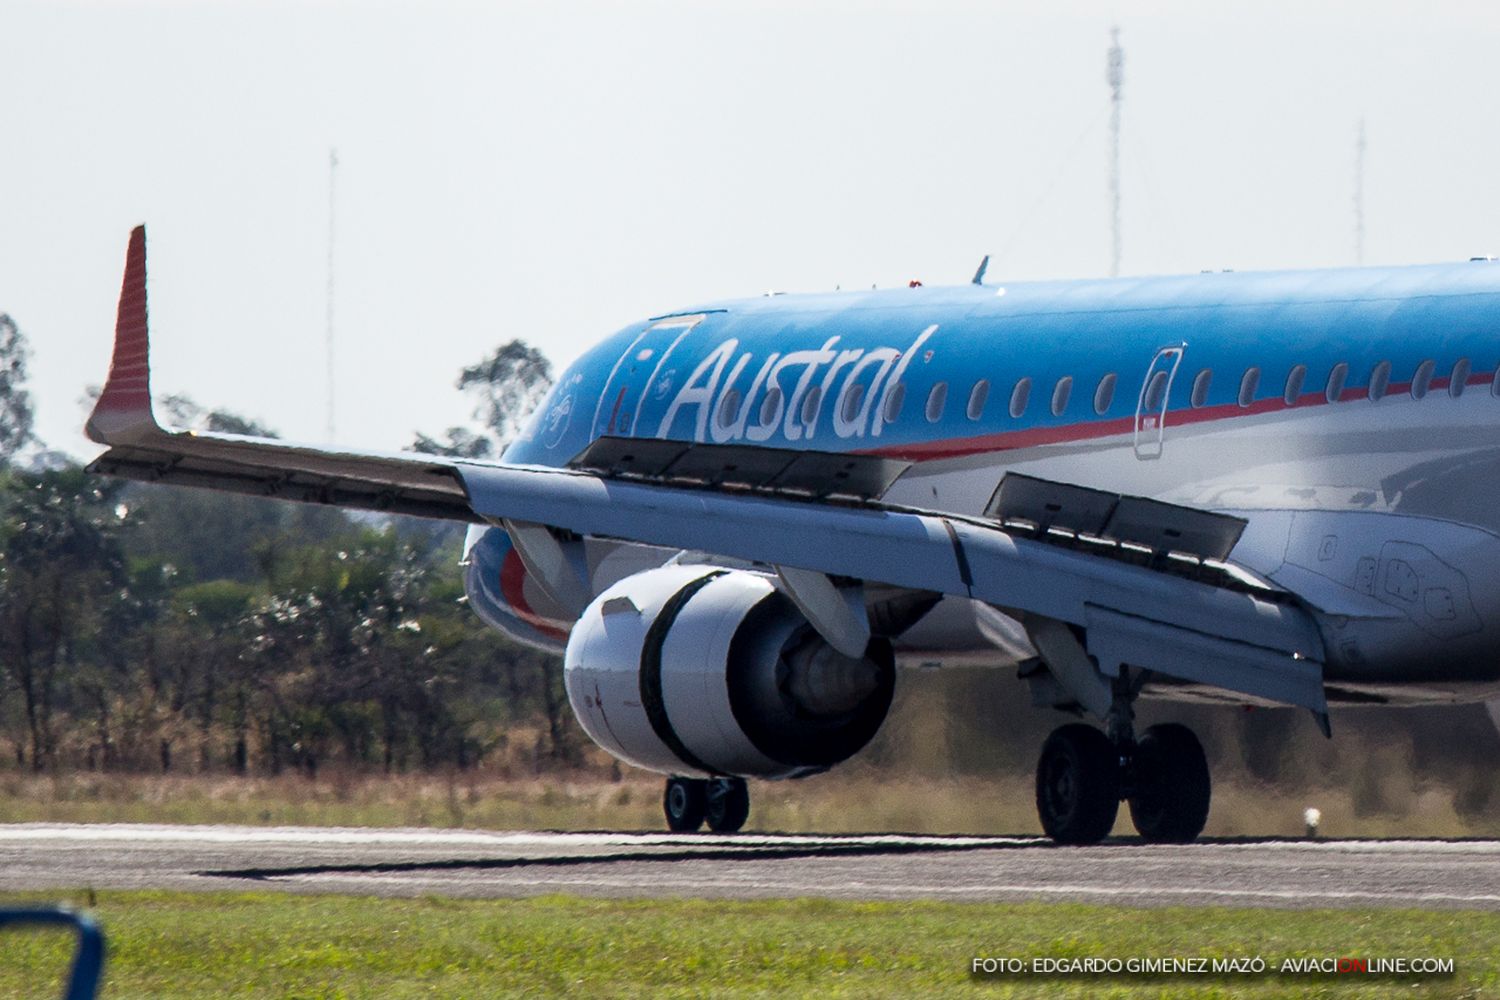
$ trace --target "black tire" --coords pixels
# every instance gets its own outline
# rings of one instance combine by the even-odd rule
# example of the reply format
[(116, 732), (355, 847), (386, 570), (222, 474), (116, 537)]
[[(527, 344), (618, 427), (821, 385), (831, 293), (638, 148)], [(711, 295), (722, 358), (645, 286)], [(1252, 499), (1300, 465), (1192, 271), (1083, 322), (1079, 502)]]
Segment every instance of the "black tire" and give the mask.
[(1056, 729), (1044, 744), (1037, 769), (1036, 802), (1042, 825), (1048, 836), (1059, 844), (1079, 845), (1097, 843), (1108, 835), (1114, 824), (1119, 808), (1120, 771), (1118, 754), (1102, 732), (1084, 724), (1070, 724)]
[(687, 833), (696, 831), (703, 823), (708, 807), (707, 782), (703, 780), (677, 777), (667, 779), (663, 801), (663, 805), (668, 827), (672, 832)]
[(1184, 725), (1168, 723), (1149, 727), (1139, 740), (1131, 764), (1130, 811), (1134, 825), (1144, 841), (1160, 843), (1189, 843), (1201, 833), (1206, 823), (1211, 801), (1211, 777), (1202, 746), (1193, 732)]
[(719, 833), (732, 833), (740, 830), (748, 818), (750, 806), (748, 787), (742, 778), (721, 778), (708, 783), (706, 820), (710, 830)]

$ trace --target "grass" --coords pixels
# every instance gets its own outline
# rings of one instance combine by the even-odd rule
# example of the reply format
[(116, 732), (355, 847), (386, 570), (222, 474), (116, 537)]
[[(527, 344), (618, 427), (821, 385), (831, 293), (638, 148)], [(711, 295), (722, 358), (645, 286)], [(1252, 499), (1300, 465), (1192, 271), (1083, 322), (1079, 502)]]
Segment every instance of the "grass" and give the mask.
[[(383, 827), (402, 826), (499, 829), (661, 829), (660, 778), (633, 771), (617, 782), (598, 775), (578, 774), (529, 779), (499, 778), (473, 772), (447, 776), (322, 773), (314, 780), (303, 776), (127, 775), (80, 773), (55, 776), (0, 774), (0, 822), (126, 822)], [(1039, 833), (1029, 777), (958, 778), (914, 777), (852, 766), (800, 782), (752, 782), (751, 830), (798, 832)], [(1346, 788), (1288, 790), (1249, 782), (1224, 782), (1217, 785), (1207, 835), (1302, 835), (1302, 809), (1315, 804), (1324, 814), (1322, 833), (1330, 837), (1496, 836), (1500, 823), (1489, 817), (1463, 817), (1454, 812), (1451, 795), (1438, 788), (1401, 798), (1401, 808), (1361, 815)], [(1123, 809), (1116, 833), (1131, 834), (1127, 811)]]
[[(552, 995), (623, 996), (1034, 996), (1299, 996), (1442, 997), (1491, 995), (1500, 989), (1500, 963), (1493, 950), (1500, 914), (1384, 910), (1282, 911), (1207, 908), (1139, 910), (1071, 904), (862, 903), (823, 901), (588, 900), (569, 897), (490, 901), (398, 900), (271, 894), (104, 892), (93, 907), (111, 942), (104, 998), (260, 997), (315, 998)], [(1424, 956), (1454, 959), (1454, 976), (1429, 978), (1222, 976), (975, 979), (969, 973), (974, 956), (1053, 957), (1256, 957), (1272, 960), (1296, 956)], [(65, 937), (12, 932), (0, 948), (0, 997), (49, 995), (68, 959)], [(44, 897), (29, 893), (3, 902), (36, 902)]]
[[(463, 772), (387, 774), (324, 764), (314, 779), (298, 773), (238, 777), (222, 773), (127, 774), (83, 771), (76, 746), (57, 775), (37, 774), (0, 762), (0, 821), (219, 823), (266, 825), (463, 827), (494, 829), (661, 829), (661, 778), (614, 764), (602, 750), (584, 748), (576, 769), (548, 771), (543, 730), (518, 722), (477, 768)], [(1162, 720), (1188, 723), (1203, 738), (1214, 774), (1214, 800), (1206, 833), (1211, 836), (1299, 836), (1306, 807), (1318, 807), (1327, 837), (1500, 837), (1500, 797), (1490, 774), (1500, 740), (1482, 708), (1349, 711), (1338, 716), (1339, 739), (1325, 740), (1305, 714), (1141, 702), (1140, 728)], [(765, 831), (1037, 834), (1032, 776), (1038, 749), (1061, 715), (1034, 711), (1009, 670), (947, 668), (901, 671), (890, 716), (868, 748), (827, 774), (790, 782), (753, 782), (749, 829)], [(178, 767), (197, 756), (179, 741)], [(1124, 809), (1116, 834), (1133, 832)], [(206, 758), (223, 765), (223, 745)]]

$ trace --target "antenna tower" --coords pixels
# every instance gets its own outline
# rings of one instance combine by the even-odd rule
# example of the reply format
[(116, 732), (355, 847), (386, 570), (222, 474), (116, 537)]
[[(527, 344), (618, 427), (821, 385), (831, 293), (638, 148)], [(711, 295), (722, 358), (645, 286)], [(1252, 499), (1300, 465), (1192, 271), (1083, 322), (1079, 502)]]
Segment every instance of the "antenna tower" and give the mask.
[(1119, 27), (1111, 28), (1111, 46), (1108, 51), (1106, 79), (1111, 91), (1110, 146), (1110, 182), (1112, 237), (1111, 276), (1119, 276), (1122, 247), (1121, 226), (1121, 207), (1120, 141), (1124, 55), (1119, 40)]
[(1364, 197), (1364, 184), (1366, 145), (1365, 119), (1361, 118), (1357, 125), (1356, 145), (1354, 200), (1355, 243), (1356, 265), (1364, 265), (1365, 226)]
[(334, 441), (336, 434), (335, 401), (335, 227), (336, 218), (335, 211), (336, 176), (338, 161), (336, 148), (329, 149), (327, 270), (325, 347), (326, 351), (326, 434), (329, 441)]

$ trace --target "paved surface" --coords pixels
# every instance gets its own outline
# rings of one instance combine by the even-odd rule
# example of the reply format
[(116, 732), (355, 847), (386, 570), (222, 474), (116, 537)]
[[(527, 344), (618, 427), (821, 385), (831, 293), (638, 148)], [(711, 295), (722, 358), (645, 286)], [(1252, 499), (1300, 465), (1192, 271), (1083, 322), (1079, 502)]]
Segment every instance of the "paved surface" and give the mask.
[(1150, 846), (1125, 841), (1087, 848), (1057, 848), (1035, 839), (999, 837), (618, 834), (614, 833), (511, 833), (474, 831), (21, 824), (0, 826), (0, 890), (67, 888), (257, 889), (401, 896), (503, 897), (555, 893), (613, 896), (681, 896), (746, 898), (814, 896), (851, 899), (1068, 900), (1143, 905), (1222, 905), (1300, 907), (1401, 906), (1500, 910), (1500, 841), (1221, 841), (1182, 846)]

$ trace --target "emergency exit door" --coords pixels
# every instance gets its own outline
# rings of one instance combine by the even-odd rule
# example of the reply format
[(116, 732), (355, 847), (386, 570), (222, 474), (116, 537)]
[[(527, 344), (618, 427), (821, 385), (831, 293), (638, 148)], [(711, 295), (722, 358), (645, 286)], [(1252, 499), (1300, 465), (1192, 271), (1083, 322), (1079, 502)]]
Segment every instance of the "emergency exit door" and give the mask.
[(1134, 449), (1138, 459), (1149, 460), (1159, 458), (1163, 452), (1165, 428), (1172, 384), (1181, 362), (1186, 344), (1178, 344), (1161, 348), (1152, 359), (1141, 386), (1134, 422)]

